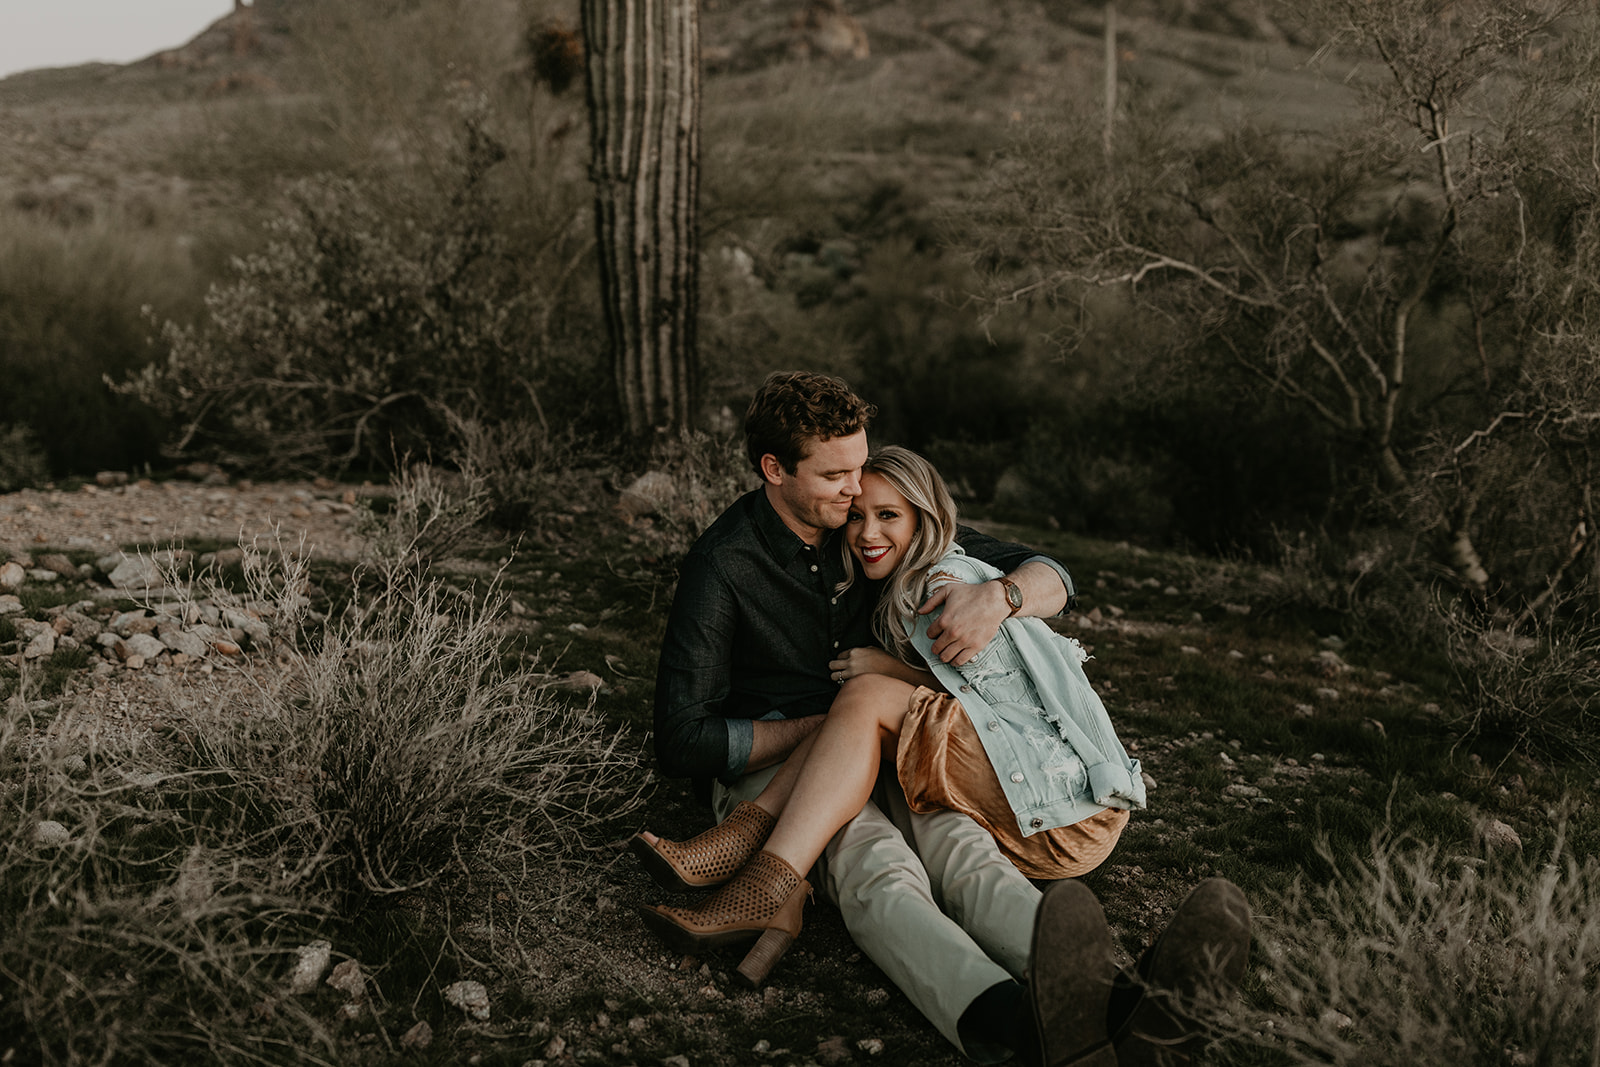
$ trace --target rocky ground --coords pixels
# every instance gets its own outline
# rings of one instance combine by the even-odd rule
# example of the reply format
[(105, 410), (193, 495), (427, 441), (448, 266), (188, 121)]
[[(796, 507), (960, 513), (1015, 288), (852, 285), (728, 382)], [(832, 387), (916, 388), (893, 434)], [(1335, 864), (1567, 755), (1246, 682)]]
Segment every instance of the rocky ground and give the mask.
[[(355, 530), (360, 490), (327, 482), (253, 484), (246, 480), (230, 481), (214, 470), (194, 469), (192, 479), (157, 482), (108, 473), (75, 489), (30, 490), (0, 495), (0, 624), (8, 624), (14, 636), (0, 643), (0, 655), (36, 676), (55, 652), (82, 649), (81, 668), (56, 684), (52, 700), (33, 692), (30, 707), (56, 710), (40, 737), (78, 747), (110, 731), (142, 733), (167, 727), (174, 712), (195, 713), (222, 702), (233, 686), (262, 684), (274, 667), (271, 607), (208, 585), (202, 576), (239, 565), (246, 546), (280, 544), (296, 554), (324, 560), (354, 560), (362, 541)], [(174, 589), (166, 579), (178, 572), (202, 574), (201, 582)]]

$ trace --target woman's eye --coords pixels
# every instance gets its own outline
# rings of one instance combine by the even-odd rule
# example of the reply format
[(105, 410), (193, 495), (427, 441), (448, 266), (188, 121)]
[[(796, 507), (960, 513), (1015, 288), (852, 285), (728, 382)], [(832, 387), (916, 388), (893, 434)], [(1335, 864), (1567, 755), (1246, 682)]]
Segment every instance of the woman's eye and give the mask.
[(847, 522), (857, 522), (861, 521), (862, 516), (857, 512), (852, 511), (847, 514)]

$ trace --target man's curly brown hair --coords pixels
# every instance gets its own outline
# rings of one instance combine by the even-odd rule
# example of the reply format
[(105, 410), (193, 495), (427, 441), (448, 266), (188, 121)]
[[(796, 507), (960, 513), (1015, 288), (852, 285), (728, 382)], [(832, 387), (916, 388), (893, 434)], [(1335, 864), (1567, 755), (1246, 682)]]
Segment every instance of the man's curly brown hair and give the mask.
[(841, 378), (807, 372), (773, 372), (756, 392), (746, 413), (744, 425), (748, 457), (757, 474), (761, 474), (761, 458), (769, 453), (775, 456), (785, 471), (792, 474), (807, 455), (811, 439), (825, 440), (849, 436), (866, 429), (877, 408), (858, 397)]

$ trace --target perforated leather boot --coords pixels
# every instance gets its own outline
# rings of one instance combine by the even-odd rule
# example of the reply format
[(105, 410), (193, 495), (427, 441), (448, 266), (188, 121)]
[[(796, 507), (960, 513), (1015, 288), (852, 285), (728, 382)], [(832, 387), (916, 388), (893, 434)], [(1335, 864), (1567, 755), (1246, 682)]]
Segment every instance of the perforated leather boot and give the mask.
[(759, 985), (801, 932), (804, 903), (810, 894), (810, 884), (784, 860), (764, 850), (752, 858), (734, 879), (715, 891), (696, 907), (640, 906), (640, 913), (647, 926), (678, 950), (689, 953), (730, 946), (757, 938), (755, 946), (747, 953), (737, 971), (753, 985)]
[(628, 847), (657, 884), (669, 890), (684, 891), (721, 885), (733, 877), (763, 845), (776, 822), (775, 818), (753, 803), (741, 801), (723, 822), (683, 843), (661, 839), (653, 846), (641, 835), (634, 835)]

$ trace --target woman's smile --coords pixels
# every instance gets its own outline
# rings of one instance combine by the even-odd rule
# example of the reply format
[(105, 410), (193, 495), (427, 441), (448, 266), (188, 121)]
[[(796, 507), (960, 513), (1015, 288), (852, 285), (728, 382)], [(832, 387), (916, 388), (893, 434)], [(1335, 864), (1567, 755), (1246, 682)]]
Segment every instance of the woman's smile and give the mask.
[(861, 477), (861, 492), (852, 503), (845, 529), (847, 542), (869, 579), (878, 580), (891, 574), (906, 555), (917, 529), (917, 513), (902, 494), (883, 476), (868, 471)]

